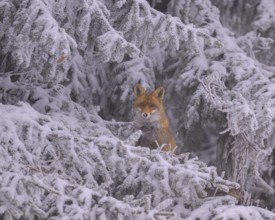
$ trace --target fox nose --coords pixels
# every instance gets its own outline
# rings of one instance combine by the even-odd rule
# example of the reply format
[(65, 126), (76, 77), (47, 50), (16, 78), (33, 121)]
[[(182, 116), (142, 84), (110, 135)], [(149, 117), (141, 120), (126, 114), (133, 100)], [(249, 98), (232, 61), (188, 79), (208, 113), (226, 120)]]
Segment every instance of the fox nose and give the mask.
[(150, 117), (150, 113), (142, 113), (142, 116), (146, 119)]

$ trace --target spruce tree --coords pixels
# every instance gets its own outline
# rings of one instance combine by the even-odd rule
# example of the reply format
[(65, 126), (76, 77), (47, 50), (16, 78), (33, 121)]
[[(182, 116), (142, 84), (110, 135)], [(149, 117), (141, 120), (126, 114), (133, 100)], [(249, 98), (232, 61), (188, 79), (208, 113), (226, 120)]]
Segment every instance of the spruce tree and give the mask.
[[(270, 166), (272, 162), (274, 114), (274, 65), (272, 48), (273, 12), (275, 5), (271, 0), (239, 2), (240, 9), (235, 11), (233, 16), (238, 22), (229, 21), (229, 12), (238, 6), (228, 4), (224, 1), (181, 0), (159, 1), (131, 0), (108, 1), (98, 0), (1, 0), (0, 5), (0, 110), (2, 118), (0, 122), (0, 218), (7, 219), (130, 219), (245, 219), (275, 219), (275, 214), (263, 208), (272, 208), (272, 202), (256, 195), (270, 196), (274, 190)], [(135, 145), (141, 134), (136, 128), (132, 113), (133, 88), (138, 82), (150, 91), (162, 84), (166, 89), (166, 109), (177, 138), (178, 147), (176, 155)], [(255, 9), (259, 16), (241, 14), (244, 10), (251, 11)], [(252, 20), (252, 26), (247, 25)]]

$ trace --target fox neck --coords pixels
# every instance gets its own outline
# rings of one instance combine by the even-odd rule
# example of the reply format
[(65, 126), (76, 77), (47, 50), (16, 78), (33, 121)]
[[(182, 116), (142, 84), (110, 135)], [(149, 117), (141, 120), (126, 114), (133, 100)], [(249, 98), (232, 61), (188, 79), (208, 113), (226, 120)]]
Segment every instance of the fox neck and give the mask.
[(169, 126), (169, 122), (167, 118), (166, 114), (164, 110), (163, 109), (160, 113), (159, 123), (159, 127), (164, 128), (168, 128)]

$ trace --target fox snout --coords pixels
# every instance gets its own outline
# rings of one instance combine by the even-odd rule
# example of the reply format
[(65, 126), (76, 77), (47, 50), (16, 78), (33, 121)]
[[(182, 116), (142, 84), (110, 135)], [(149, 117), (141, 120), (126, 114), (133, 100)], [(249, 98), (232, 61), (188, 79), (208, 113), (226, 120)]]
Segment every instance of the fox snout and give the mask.
[(143, 118), (148, 119), (152, 116), (151, 115), (150, 113), (145, 113), (145, 112), (141, 114)]
[(142, 117), (144, 119), (150, 119), (154, 112), (155, 111), (149, 112), (151, 111), (144, 111), (143, 109), (139, 108), (138, 108), (136, 112), (136, 113)]
[(144, 111), (139, 108), (136, 112), (137, 118), (139, 118), (140, 121), (147, 122), (154, 122), (159, 121), (160, 116), (159, 112), (155, 110), (151, 111)]

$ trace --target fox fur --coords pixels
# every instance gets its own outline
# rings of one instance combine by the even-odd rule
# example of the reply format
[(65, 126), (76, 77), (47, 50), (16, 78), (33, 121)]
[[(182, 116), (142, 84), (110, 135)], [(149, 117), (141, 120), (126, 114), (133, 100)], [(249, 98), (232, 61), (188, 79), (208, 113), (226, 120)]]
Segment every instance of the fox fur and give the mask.
[(165, 91), (163, 87), (158, 88), (152, 92), (147, 92), (141, 84), (137, 84), (134, 89), (135, 98), (134, 102), (135, 120), (138, 128), (142, 131), (142, 135), (138, 141), (137, 145), (147, 147), (151, 149), (155, 149), (160, 146), (163, 151), (173, 151), (176, 146), (175, 139), (172, 133), (170, 128), (168, 119), (165, 110), (163, 100)]

